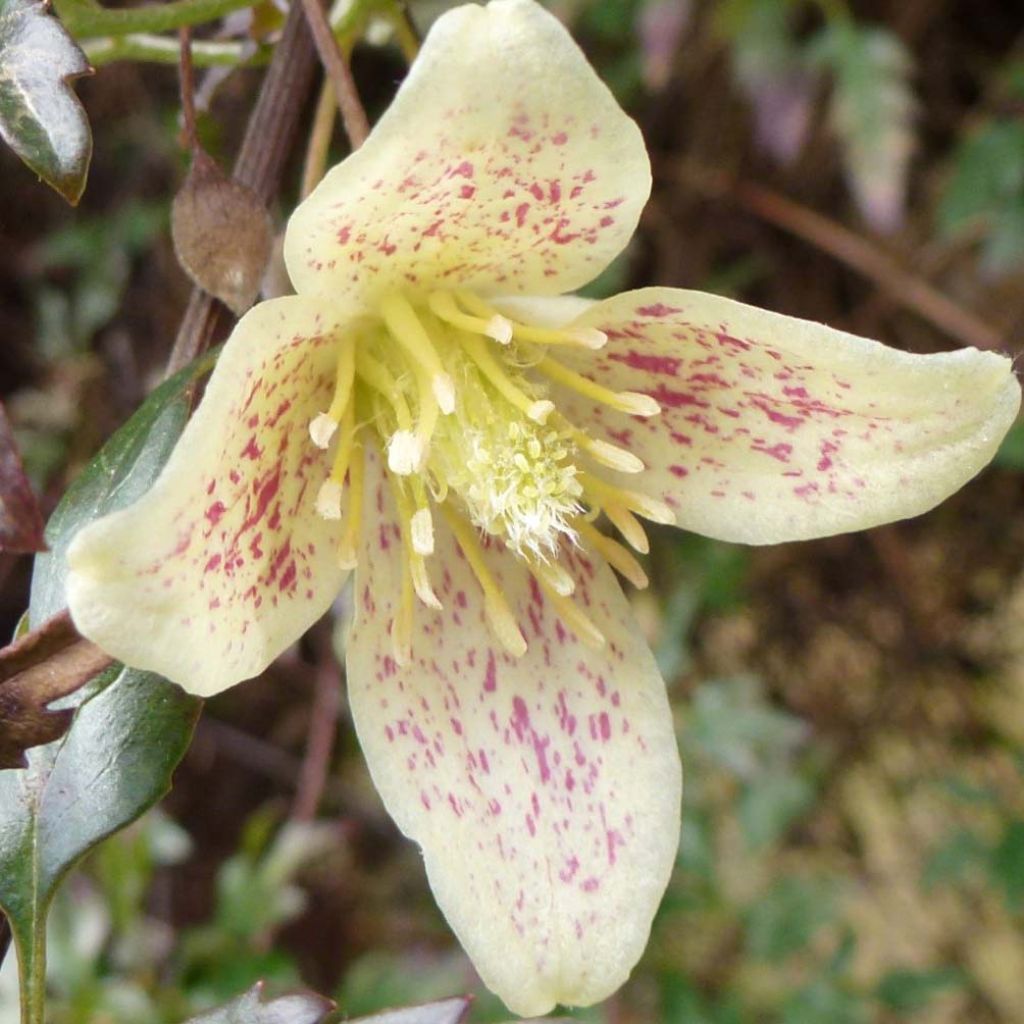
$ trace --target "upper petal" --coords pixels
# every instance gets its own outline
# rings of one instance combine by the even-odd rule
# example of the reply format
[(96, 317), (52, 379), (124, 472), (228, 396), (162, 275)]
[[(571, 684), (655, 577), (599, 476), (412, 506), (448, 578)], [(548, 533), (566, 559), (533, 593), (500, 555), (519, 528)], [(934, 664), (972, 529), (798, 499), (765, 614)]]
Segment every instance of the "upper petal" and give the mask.
[(920, 514), (953, 493), (988, 463), (1016, 415), (1022, 397), (1008, 357), (972, 349), (934, 355), (913, 355), (819, 324), (784, 316), (699, 292), (652, 288), (623, 294), (594, 306), (573, 323), (598, 327), (609, 334), (608, 346), (575, 367), (613, 389), (649, 392), (662, 405), (661, 415), (642, 421), (603, 408), (573, 393), (559, 397), (559, 404), (578, 422), (630, 449), (647, 463), (647, 471), (627, 483), (662, 499), (675, 509), (679, 526), (719, 539), (760, 544), (830, 535)]
[(203, 399), (157, 481), (139, 502), (85, 527), (71, 544), (68, 595), (71, 612), (80, 631), (125, 664), (158, 672), (193, 693), (209, 695), (256, 674), (321, 615), (337, 593), (345, 576), (336, 559), (338, 524), (325, 522), (313, 509), (317, 488), (330, 470), (329, 456), (309, 442), (308, 423), (331, 399), (337, 342), (346, 324), (343, 307), (301, 297), (287, 297), (259, 304), (238, 323), (218, 362)]
[(298, 293), (366, 294), (394, 287), (464, 286), (488, 292), (553, 294), (573, 289), (592, 279), (626, 245), (650, 190), (650, 170), (641, 134), (598, 78), (562, 24), (531, 0), (497, 0), (486, 7), (468, 5), (451, 10), (437, 20), (393, 103), (360, 149), (330, 172), (289, 221), (284, 257)]
[(487, 984), (518, 1014), (544, 1014), (557, 1003), (587, 1005), (605, 998), (624, 981), (646, 944), (652, 917), (667, 883), (678, 843), (681, 775), (670, 710), (660, 676), (610, 569), (577, 553), (563, 562), (577, 582), (576, 598), (607, 637), (601, 652), (582, 646), (566, 628), (517, 560), (495, 545), (484, 554), (530, 645), (518, 661), (503, 653), (488, 630), (477, 582), (446, 525), (438, 526), (431, 565), (443, 612), (417, 607), (410, 663), (399, 666), (394, 659), (389, 631), (401, 582), (394, 517), (389, 494), (369, 486), (367, 499), (378, 524), (367, 534), (355, 585), (356, 618), (347, 648), (350, 698), (355, 724), (375, 782), (398, 827), (422, 845), (427, 873), (439, 904)]

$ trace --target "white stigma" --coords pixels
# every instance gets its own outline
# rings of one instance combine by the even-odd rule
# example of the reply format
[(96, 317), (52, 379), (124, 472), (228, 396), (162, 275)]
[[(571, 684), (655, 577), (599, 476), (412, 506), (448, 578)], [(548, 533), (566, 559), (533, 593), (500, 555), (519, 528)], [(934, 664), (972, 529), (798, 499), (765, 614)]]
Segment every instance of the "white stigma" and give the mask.
[(321, 486), (317, 495), (315, 506), (319, 515), (326, 520), (338, 520), (342, 517), (341, 504), (343, 490), (342, 485), (332, 478), (328, 478)]
[(320, 413), (309, 423), (309, 433), (312, 441), (319, 449), (326, 449), (338, 428), (338, 424), (328, 413)]

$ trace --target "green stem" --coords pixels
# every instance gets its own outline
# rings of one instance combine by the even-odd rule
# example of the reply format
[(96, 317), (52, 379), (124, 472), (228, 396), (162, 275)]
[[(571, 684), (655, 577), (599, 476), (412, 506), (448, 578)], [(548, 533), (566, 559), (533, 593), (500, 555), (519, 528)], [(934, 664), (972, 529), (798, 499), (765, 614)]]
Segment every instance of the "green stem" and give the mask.
[[(135, 33), (127, 35), (88, 39), (81, 42), (82, 48), (91, 64), (97, 67), (117, 61), (126, 60), (170, 64), (177, 64), (180, 52), (178, 41), (174, 38), (144, 33)], [(193, 64), (201, 67), (224, 66), (258, 66), (266, 64), (271, 50), (263, 47), (254, 49), (249, 45), (237, 42), (215, 42), (204, 40), (194, 40), (192, 44)]]
[(142, 32), (163, 32), (218, 19), (229, 13), (251, 6), (254, 0), (174, 0), (161, 4), (152, 3), (133, 8), (107, 9), (94, 0), (54, 0), (54, 7), (65, 27), (76, 38), (103, 35), (119, 35)]

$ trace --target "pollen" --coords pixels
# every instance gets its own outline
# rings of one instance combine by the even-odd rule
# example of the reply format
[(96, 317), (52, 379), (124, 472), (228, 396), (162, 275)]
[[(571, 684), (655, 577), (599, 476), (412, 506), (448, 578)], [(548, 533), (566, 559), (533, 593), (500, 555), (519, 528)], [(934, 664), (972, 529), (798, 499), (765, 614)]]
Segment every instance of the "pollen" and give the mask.
[(558, 328), (522, 323), (472, 293), (435, 291), (424, 295), (391, 292), (339, 347), (335, 393), (329, 408), (315, 416), (309, 426), (310, 441), (321, 450), (335, 446), (332, 471), (315, 496), (317, 512), (327, 520), (339, 520), (338, 563), (355, 568), (364, 489), (364, 443), (369, 436), (386, 455), (387, 479), (398, 514), (404, 570), (397, 614), (391, 629), (396, 659), (405, 660), (411, 649), (416, 604), (435, 610), (442, 606), (431, 580), (435, 557), (435, 513), (440, 512), (481, 588), (486, 616), (494, 635), (510, 654), (520, 656), (527, 647), (521, 629), (487, 566), (479, 538), (495, 540), (523, 562), (566, 625), (585, 643), (599, 646), (604, 639), (574, 599), (575, 581), (562, 562), (568, 547), (581, 546), (603, 559), (636, 586), (646, 585), (646, 574), (623, 545), (598, 530), (593, 521), (602, 513), (630, 547), (642, 552), (649, 546), (641, 520), (671, 522), (674, 512), (641, 490), (623, 488), (606, 479), (606, 470), (641, 478), (645, 464), (631, 452), (570, 421), (559, 408), (559, 394), (572, 390), (607, 408), (636, 417), (656, 416), (661, 407), (647, 394), (610, 391), (555, 358), (558, 347), (598, 350), (608, 339), (596, 326)]

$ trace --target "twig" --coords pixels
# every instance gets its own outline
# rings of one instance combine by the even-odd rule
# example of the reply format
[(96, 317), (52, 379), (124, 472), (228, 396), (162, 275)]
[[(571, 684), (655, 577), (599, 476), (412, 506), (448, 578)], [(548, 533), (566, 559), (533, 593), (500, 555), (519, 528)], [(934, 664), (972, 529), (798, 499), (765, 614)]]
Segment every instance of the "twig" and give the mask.
[(965, 345), (986, 349), (997, 349), (1005, 346), (1005, 340), (997, 330), (978, 316), (954, 302), (926, 281), (908, 270), (880, 248), (830, 219), (760, 185), (731, 179), (723, 174), (690, 165), (677, 167), (677, 175), (688, 185), (714, 198), (730, 198), (763, 219), (815, 246), (874, 282), (880, 289), (948, 335)]
[[(256, 104), (250, 118), (234, 169), (234, 178), (251, 188), (264, 203), (270, 202), (279, 189), (285, 161), (291, 149), (298, 125), (298, 116), (309, 92), (315, 68), (313, 45), (300, 6), (293, 5), (266, 75)], [(191, 295), (168, 362), (168, 376), (184, 366), (211, 345), (223, 328), (226, 310), (204, 290), (195, 287)]]
[(329, 629), (320, 629), (317, 647), (318, 662), (314, 679), (314, 696), (311, 708), (306, 750), (291, 813), (292, 820), (303, 822), (314, 819), (327, 783), (336, 734), (342, 682), (340, 672), (331, 646)]
[(326, 80), (321, 88), (307, 147), (300, 187), (300, 199), (305, 199), (313, 190), (323, 176), (334, 128), (337, 105), (330, 85)]
[(183, 127), (183, 142), (194, 155), (199, 147), (196, 125), (194, 72), (191, 49), (191, 27), (184, 26), (179, 29), (180, 54), (179, 61), (179, 77)]
[(369, 123), (359, 98), (349, 66), (339, 47), (320, 0), (301, 0), (320, 60), (333, 87), (346, 133), (353, 149), (361, 145), (369, 135)]

